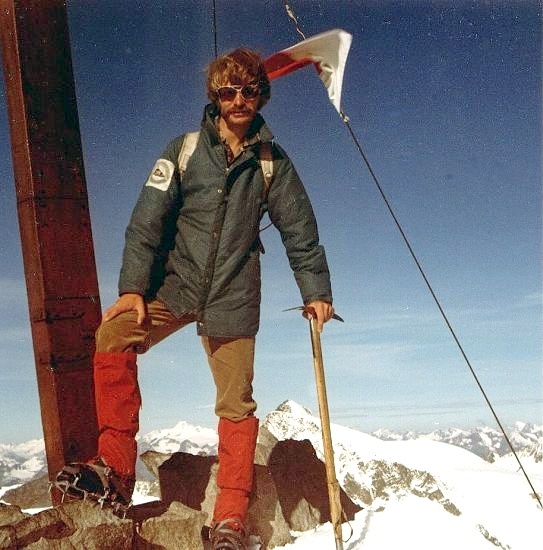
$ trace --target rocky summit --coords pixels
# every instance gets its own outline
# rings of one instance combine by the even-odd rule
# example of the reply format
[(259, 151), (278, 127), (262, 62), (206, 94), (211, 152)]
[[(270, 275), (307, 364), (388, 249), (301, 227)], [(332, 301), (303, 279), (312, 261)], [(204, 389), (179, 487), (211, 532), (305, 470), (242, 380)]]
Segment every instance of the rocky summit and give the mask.
[[(43, 548), (128, 549), (151, 548), (191, 550), (204, 547), (216, 495), (216, 457), (182, 452), (166, 453), (148, 450), (140, 458), (159, 482), (161, 500), (132, 506), (125, 518), (119, 518), (107, 508), (101, 509), (97, 503), (76, 501), (45, 509), (34, 514), (22, 513), (21, 508), (49, 507), (48, 481), (44, 477), (5, 493), (3, 499), (11, 504), (0, 507), (0, 548), (30, 548), (34, 550)], [(255, 548), (274, 548), (292, 542), (291, 531), (303, 531), (314, 528), (330, 519), (325, 468), (309, 441), (279, 441), (263, 426), (259, 435), (254, 491), (247, 520), (248, 531), (254, 534)], [(360, 508), (342, 490), (341, 501), (345, 517), (352, 520)]]

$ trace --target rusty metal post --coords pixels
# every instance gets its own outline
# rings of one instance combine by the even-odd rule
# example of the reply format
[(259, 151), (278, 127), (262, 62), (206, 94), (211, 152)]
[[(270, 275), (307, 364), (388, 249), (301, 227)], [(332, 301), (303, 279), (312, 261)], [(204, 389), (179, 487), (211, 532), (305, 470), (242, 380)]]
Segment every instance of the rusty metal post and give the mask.
[(59, 0), (0, 0), (0, 27), (12, 146), (17, 202), (44, 437), (50, 478), (67, 462), (92, 456), (96, 449), (97, 427), (92, 378), (92, 356), (94, 348), (94, 331), (100, 320), (100, 306), (93, 248), (68, 32), (65, 1)]

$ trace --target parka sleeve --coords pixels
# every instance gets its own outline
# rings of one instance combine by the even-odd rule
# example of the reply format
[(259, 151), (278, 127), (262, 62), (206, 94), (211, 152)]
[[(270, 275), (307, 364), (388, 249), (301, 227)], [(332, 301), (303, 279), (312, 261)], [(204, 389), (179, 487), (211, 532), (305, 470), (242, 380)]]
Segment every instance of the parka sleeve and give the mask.
[(316, 220), (309, 198), (299, 177), (287, 154), (275, 145), (279, 158), (276, 162), (278, 166), (277, 173), (270, 188), (268, 196), (268, 212), (271, 220), (278, 229), (303, 300), (305, 305), (314, 300), (322, 300), (332, 303), (332, 294), (329, 270), (324, 249), (319, 243), (319, 238)]
[(179, 170), (177, 166), (177, 156), (181, 138), (177, 138), (168, 145), (162, 155), (155, 163), (141, 191), (125, 233), (125, 244), (119, 280), (119, 294), (131, 292), (146, 295), (150, 292), (157, 269), (162, 263), (175, 235), (175, 219), (181, 202)]

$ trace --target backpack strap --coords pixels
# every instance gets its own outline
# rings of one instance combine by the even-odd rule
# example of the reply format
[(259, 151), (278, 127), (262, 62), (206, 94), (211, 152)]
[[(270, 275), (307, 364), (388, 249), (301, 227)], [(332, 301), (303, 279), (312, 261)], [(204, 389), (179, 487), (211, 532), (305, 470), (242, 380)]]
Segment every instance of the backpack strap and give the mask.
[(198, 140), (200, 132), (196, 131), (194, 132), (190, 132), (186, 134), (183, 140), (178, 157), (178, 163), (179, 171), (182, 178), (187, 168), (188, 162), (196, 147)]
[[(274, 173), (273, 151), (272, 142), (263, 142), (260, 147), (259, 158), (264, 181), (264, 202), (266, 201), (269, 190), (273, 181)], [(186, 133), (178, 156), (178, 166), (181, 177), (183, 177), (187, 167), (188, 162), (196, 147), (198, 142), (200, 131)]]
[(264, 180), (264, 201), (266, 201), (269, 190), (273, 181), (274, 173), (273, 151), (272, 146), (272, 142), (263, 142), (261, 144), (259, 154), (260, 158), (260, 162)]

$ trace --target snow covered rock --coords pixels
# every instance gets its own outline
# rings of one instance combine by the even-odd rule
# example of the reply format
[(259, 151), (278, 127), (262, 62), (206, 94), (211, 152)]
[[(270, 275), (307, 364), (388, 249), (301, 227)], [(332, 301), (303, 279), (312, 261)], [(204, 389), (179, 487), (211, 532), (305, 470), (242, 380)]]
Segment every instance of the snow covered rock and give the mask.
[[(427, 438), (391, 438), (387, 441), (332, 423), (332, 436), (338, 481), (349, 495), (365, 508), (356, 517), (351, 549), (380, 550), (384, 548), (416, 548), (420, 550), (433, 550), (437, 545), (443, 549), (469, 548), (473, 550), (496, 548), (504, 550), (533, 550), (534, 541), (541, 538), (541, 512), (518, 468), (506, 454), (493, 464), (460, 447)], [(286, 406), (269, 414), (263, 424), (275, 439), (310, 440), (319, 457), (323, 455), (320, 420), (301, 407), (289, 402)], [(305, 534), (295, 541), (300, 548), (321, 548), (316, 538)], [(528, 464), (540, 488), (542, 470), (539, 464), (532, 460)], [(317, 531), (325, 533), (325, 525)]]

